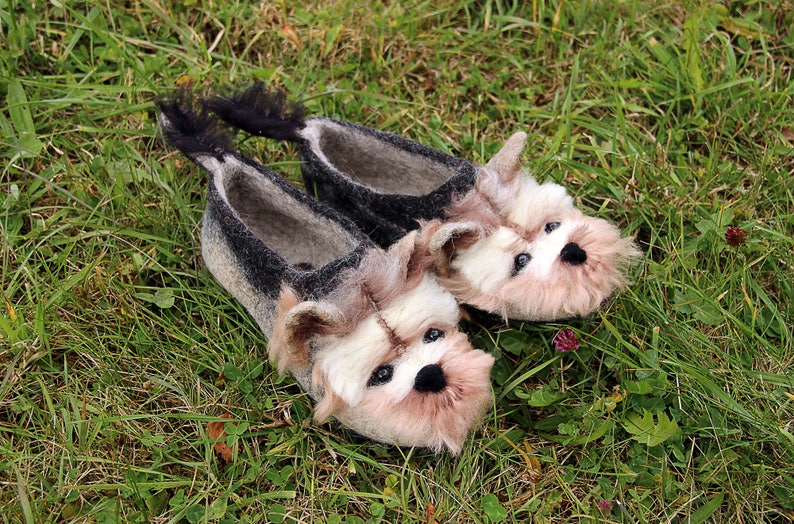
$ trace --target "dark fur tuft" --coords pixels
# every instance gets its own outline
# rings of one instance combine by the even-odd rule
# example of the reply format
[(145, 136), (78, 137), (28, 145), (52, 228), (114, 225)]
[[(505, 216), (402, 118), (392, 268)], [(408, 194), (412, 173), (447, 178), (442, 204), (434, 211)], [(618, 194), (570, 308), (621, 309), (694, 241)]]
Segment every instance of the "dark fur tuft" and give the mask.
[(188, 156), (196, 154), (210, 154), (220, 159), (232, 142), (231, 132), (219, 125), (219, 121), (198, 105), (192, 91), (188, 89), (179, 89), (173, 96), (159, 98), (155, 103), (160, 110), (160, 124), (168, 143)]
[(305, 127), (305, 111), (302, 105), (287, 100), (283, 91), (266, 89), (263, 83), (257, 82), (248, 88), (229, 97), (214, 97), (204, 100), (204, 105), (224, 121), (233, 126), (252, 134), (278, 140), (295, 140), (298, 132)]

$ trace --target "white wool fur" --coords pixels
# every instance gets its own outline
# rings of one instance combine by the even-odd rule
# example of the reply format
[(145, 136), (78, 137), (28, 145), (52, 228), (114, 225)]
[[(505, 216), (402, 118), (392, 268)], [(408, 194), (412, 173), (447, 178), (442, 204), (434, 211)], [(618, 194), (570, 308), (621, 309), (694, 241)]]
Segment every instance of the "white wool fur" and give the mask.
[(554, 183), (548, 182), (540, 184), (526, 172), (521, 172), (519, 189), (512, 202), (512, 206), (502, 211), (508, 220), (516, 224), (526, 224), (532, 221), (534, 217), (558, 210), (563, 210), (574, 206), (573, 200), (564, 187)]
[(431, 327), (438, 326), (455, 325), (459, 318), (459, 307), (453, 296), (447, 291), (430, 275), (426, 274), (420, 284), (414, 289), (400, 296), (381, 312), (383, 318), (399, 337), (407, 339), (413, 335), (422, 334)]
[(566, 217), (560, 217), (560, 226), (549, 233), (539, 232), (535, 238), (527, 247), (527, 252), (533, 256), (521, 274), (530, 275), (538, 279), (550, 279), (555, 268), (555, 264), (559, 259), (563, 247), (570, 242), (573, 232), (578, 228), (587, 224), (587, 220), (579, 220), (585, 216), (577, 213), (569, 213)]
[(381, 354), (381, 349), (389, 349), (388, 336), (373, 315), (361, 322), (352, 333), (343, 337), (329, 337), (326, 344), (321, 347), (321, 352), (315, 365), (319, 367), (326, 381), (325, 387), (334, 391), (348, 405), (357, 405), (361, 400), (366, 389), (366, 384), (373, 370), (380, 364)]
[(496, 293), (503, 284), (505, 279), (509, 277), (512, 271), (515, 255), (520, 252), (527, 243), (511, 229), (504, 227), (500, 227), (491, 234), (482, 238), (467, 249), (457, 252), (450, 265), (461, 277), (470, 283), (472, 287), (484, 293)]
[[(624, 272), (627, 261), (641, 254), (632, 239), (622, 237), (617, 227), (600, 218), (587, 216), (575, 207), (573, 199), (563, 186), (549, 182), (540, 184), (523, 169), (519, 158), (527, 136), (520, 132), (511, 137), (497, 155), (482, 168), (472, 197), (460, 201), (455, 220), (461, 224), (471, 223), (478, 213), (490, 221), (487, 227), (467, 233), (459, 226), (458, 238), (468, 237), (468, 242), (455, 242), (455, 224), (429, 228), (429, 246), (453, 246), (453, 254), (435, 248), (436, 256), (448, 256), (448, 271), (440, 271), (441, 282), (461, 301), (487, 311), (518, 320), (547, 321), (591, 313), (619, 287), (627, 283)], [(576, 258), (563, 260), (562, 251), (569, 244), (582, 255)], [(532, 258), (521, 270), (516, 271), (515, 259), (524, 252)], [(486, 208), (492, 211), (492, 215), (482, 212)]]
[[(401, 383), (401, 391), (407, 386), (403, 396), (411, 389), (417, 371), (422, 367), (420, 363), (436, 363), (441, 356), (428, 360), (427, 354), (417, 355), (423, 351), (422, 335), (431, 327), (446, 329), (458, 323), (459, 309), (453, 297), (432, 278), (426, 275), (420, 285), (395, 299), (390, 305), (379, 312), (381, 320), (399, 336), (409, 342), (403, 357), (394, 362), (395, 379)], [(320, 350), (316, 364), (325, 376), (326, 385), (351, 407), (360, 403), (367, 389), (367, 383), (374, 370), (381, 365), (386, 364), (384, 352), (390, 350), (388, 334), (378, 316), (374, 313), (358, 325), (350, 335), (329, 337)]]

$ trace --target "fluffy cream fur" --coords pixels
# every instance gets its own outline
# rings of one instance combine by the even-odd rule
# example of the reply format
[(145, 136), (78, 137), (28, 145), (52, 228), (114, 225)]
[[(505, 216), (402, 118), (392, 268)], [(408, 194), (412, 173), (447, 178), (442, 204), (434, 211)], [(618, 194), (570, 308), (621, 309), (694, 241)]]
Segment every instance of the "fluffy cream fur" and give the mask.
[[(333, 415), (345, 425), (370, 438), (402, 446), (422, 446), (459, 452), (468, 433), (479, 420), (490, 403), (491, 393), (489, 377), (494, 357), (471, 347), (465, 335), (458, 331), (459, 310), (455, 299), (426, 272), (415, 248), (416, 234), (410, 234), (386, 253), (374, 250), (339, 290), (322, 302), (298, 302), (291, 291), (285, 288), (277, 306), (276, 328), (270, 341), (271, 356), (284, 368), (289, 369), (317, 401), (315, 419), (321, 422)], [(437, 365), (442, 369), (445, 385), (439, 392), (418, 391), (414, 386), (419, 370), (428, 365)], [(393, 376), (389, 382), (379, 385), (369, 384), (374, 371), (384, 365), (392, 366)], [(431, 327), (443, 331), (443, 337), (427, 342), (425, 335)]]
[[(587, 216), (572, 208), (565, 213), (537, 216), (537, 223), (523, 229), (521, 236), (513, 228), (501, 227), (469, 248), (458, 252), (450, 262), (451, 272), (441, 280), (458, 298), (484, 310), (500, 312), (506, 318), (538, 321), (585, 315), (595, 310), (618, 288), (627, 282), (622, 268), (628, 259), (639, 254), (631, 238), (622, 238), (616, 227), (604, 220)], [(575, 242), (587, 255), (587, 260), (578, 266), (563, 262), (560, 254), (564, 245)], [(521, 272), (513, 275), (513, 263), (516, 255), (528, 253), (532, 258)], [(548, 234), (544, 230), (545, 223), (557, 221), (562, 225)]]
[[(489, 406), (491, 395), (490, 385), (480, 378), (488, 375), (493, 364), (493, 357), (479, 350), (466, 351), (466, 336), (458, 332), (448, 332), (443, 340), (436, 342), (439, 346), (432, 350), (432, 356), (425, 356), (420, 353), (404, 357), (413, 360), (427, 358), (434, 360), (443, 368), (447, 386), (440, 393), (423, 393), (395, 384), (371, 391), (364, 398), (359, 406), (360, 411), (378, 413), (378, 431), (386, 435), (399, 433), (403, 445), (424, 445), (436, 449), (446, 447), (455, 454), (459, 453), (468, 432), (480, 419)], [(413, 372), (420, 364), (398, 361), (398, 370), (404, 366)], [(341, 413), (340, 418), (346, 417), (348, 413)]]
[[(423, 224), (420, 241), (435, 262), (440, 282), (462, 302), (518, 320), (544, 321), (589, 314), (596, 309), (618, 288), (626, 284), (625, 270), (627, 263), (641, 253), (632, 239), (623, 237), (617, 227), (603, 219), (587, 216), (575, 207), (572, 198), (561, 185), (550, 183), (539, 184), (522, 169), (519, 158), (527, 135), (518, 132), (481, 171), (475, 190), (459, 201), (452, 209), (446, 222), (434, 221)], [(564, 247), (572, 242), (586, 253), (586, 261), (574, 264), (565, 262), (562, 253)], [(515, 259), (523, 253), (531, 259), (520, 271), (515, 271)]]

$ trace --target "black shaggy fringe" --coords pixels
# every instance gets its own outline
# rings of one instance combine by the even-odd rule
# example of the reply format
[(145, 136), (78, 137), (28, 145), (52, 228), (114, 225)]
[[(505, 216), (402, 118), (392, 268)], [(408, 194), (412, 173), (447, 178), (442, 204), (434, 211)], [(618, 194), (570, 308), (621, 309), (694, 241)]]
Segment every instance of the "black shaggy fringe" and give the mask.
[(305, 110), (303, 106), (297, 103), (288, 101), (285, 94), (278, 90), (269, 90), (260, 81), (230, 97), (211, 97), (203, 101), (204, 106), (230, 125), (252, 134), (278, 140), (296, 140), (298, 131), (305, 127)]
[(207, 112), (199, 103), (191, 90), (183, 88), (178, 90), (174, 95), (160, 98), (155, 101), (156, 106), (161, 110), (160, 122), (163, 133), (169, 144), (188, 156), (196, 154), (210, 154), (220, 159), (232, 143), (232, 136), (229, 130), (220, 125), (219, 121)]

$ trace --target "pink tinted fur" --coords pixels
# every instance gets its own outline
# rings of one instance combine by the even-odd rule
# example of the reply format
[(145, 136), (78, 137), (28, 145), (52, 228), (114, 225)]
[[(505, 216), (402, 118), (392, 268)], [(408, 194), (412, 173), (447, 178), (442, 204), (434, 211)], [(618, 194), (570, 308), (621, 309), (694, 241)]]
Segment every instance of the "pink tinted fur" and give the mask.
[[(316, 365), (311, 372), (311, 386), (319, 398), (315, 410), (315, 421), (322, 422), (335, 415), (346, 420), (365, 420), (368, 426), (377, 426), (377, 440), (392, 440), (401, 445), (417, 445), (439, 450), (446, 446), (454, 453), (459, 453), (468, 433), (481, 418), (491, 399), (489, 375), (494, 358), (480, 350), (473, 350), (467, 338), (455, 328), (458, 318), (451, 318), (444, 343), (450, 347), (439, 360), (448, 386), (439, 393), (422, 393), (412, 390), (405, 399), (395, 402), (379, 388), (368, 388), (362, 401), (357, 406), (348, 406), (331, 388)], [(331, 311), (329, 323), (317, 322), (316, 316), (305, 320), (310, 329), (302, 329), (300, 317), (295, 332), (286, 324), (289, 314), (299, 303), (293, 291), (285, 287), (278, 301), (274, 332), (269, 343), (269, 353), (281, 370), (288, 369), (294, 373), (304, 372), (314, 359), (310, 351), (322, 351), (324, 337), (344, 337), (376, 310), (382, 310), (403, 294), (417, 287), (424, 277), (430, 261), (415, 244), (416, 234), (411, 234), (385, 253), (377, 249), (368, 254), (360, 267), (343, 278), (343, 283), (333, 294), (322, 301), (321, 306)], [(382, 363), (390, 362), (399, 357), (398, 348), (385, 343), (382, 347), (371, 347), (365, 358), (376, 358)], [(423, 333), (412, 333), (402, 338), (414, 341), (421, 340)]]
[(459, 452), (470, 428), (477, 423), (487, 409), (491, 398), (491, 391), (488, 381), (483, 381), (481, 377), (487, 377), (493, 364), (493, 357), (480, 351), (472, 352), (463, 349), (469, 344), (462, 333), (454, 333), (456, 351), (447, 352), (439, 362), (449, 385), (439, 393), (431, 394), (420, 393), (414, 390), (397, 404), (380, 391), (374, 390), (366, 396), (360, 407), (365, 411), (377, 413), (384, 426), (400, 430), (404, 438), (437, 450), (445, 446), (455, 453)]
[[(516, 165), (508, 167), (501, 165), (504, 174), (485, 168), (481, 169), (475, 189), (453, 204), (448, 211), (446, 221), (468, 222), (479, 226), (457, 239), (446, 253), (429, 253), (428, 258), (434, 258), (439, 281), (460, 301), (508, 317), (533, 320), (550, 320), (573, 316), (582, 316), (592, 312), (617, 289), (626, 284), (625, 269), (630, 259), (639, 256), (640, 252), (632, 238), (622, 238), (619, 229), (605, 220), (587, 216), (573, 206), (569, 197), (560, 193), (532, 203), (536, 208), (529, 211), (531, 223), (517, 224), (506, 219), (515, 206), (525, 204), (516, 200), (528, 175)], [(584, 224), (571, 233), (569, 241), (578, 243), (587, 253), (587, 263), (573, 267), (557, 259), (551, 278), (543, 279), (527, 274), (505, 279), (504, 285), (495, 293), (486, 293), (449, 268), (449, 262), (455, 252), (464, 251), (478, 240), (486, 237), (500, 227), (507, 227), (529, 243), (538, 235), (547, 220), (576, 220)], [(423, 224), (419, 243), (426, 247), (443, 222), (435, 220)], [(503, 246), (506, 251), (511, 251), (511, 246)]]

